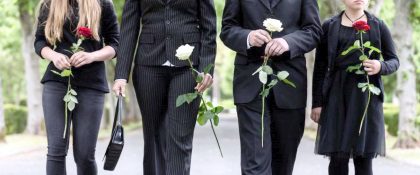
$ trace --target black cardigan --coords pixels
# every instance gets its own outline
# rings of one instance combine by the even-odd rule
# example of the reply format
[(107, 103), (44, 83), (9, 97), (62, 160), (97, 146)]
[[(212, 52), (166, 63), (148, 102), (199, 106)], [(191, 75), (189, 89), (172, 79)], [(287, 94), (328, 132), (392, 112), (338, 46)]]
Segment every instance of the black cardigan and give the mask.
[[(317, 47), (316, 52), (315, 64), (313, 80), (313, 101), (312, 108), (321, 107), (325, 104), (325, 100), (329, 91), (331, 84), (330, 76), (334, 68), (334, 59), (338, 56), (337, 49), (339, 29), (343, 12), (326, 21), (322, 26), (324, 33), (322, 36), (320, 45)], [(381, 50), (384, 59), (381, 63), (381, 69), (379, 74), (370, 77), (375, 85), (379, 86), (383, 93), (384, 91), (381, 75), (388, 75), (396, 72), (399, 66), (399, 61), (391, 35), (390, 31), (384, 22), (376, 17), (367, 12), (365, 12), (368, 19), (368, 23), (371, 27), (371, 29), (368, 33), (372, 44)], [(379, 55), (373, 55), (371, 59), (380, 59)], [(380, 97), (382, 101), (384, 97), (382, 92)]]
[[(90, 40), (85, 40), (81, 45), (85, 50), (87, 52), (93, 52), (102, 49), (105, 45), (110, 46), (115, 49), (116, 54), (119, 43), (119, 29), (116, 15), (114, 9), (113, 4), (111, 0), (101, 0), (100, 3), (102, 10), (99, 33), (100, 37), (100, 41)], [(89, 88), (105, 92), (109, 92), (106, 76), (105, 64), (102, 60), (101, 62), (96, 62), (77, 68), (72, 68), (74, 76), (72, 80), (72, 85), (87, 88)], [(56, 44), (55, 51), (64, 54), (70, 58), (72, 54), (65, 50), (70, 50), (71, 44), (77, 42), (78, 38), (74, 35), (77, 28), (78, 18), (77, 13), (78, 9), (77, 5), (71, 5), (76, 15), (71, 15), (72, 20), (66, 20), (64, 25), (63, 36), (60, 42)], [(38, 23), (34, 43), (35, 51), (41, 58), (41, 50), (45, 47), (49, 47), (53, 49), (53, 46), (47, 42), (46, 37), (44, 33), (46, 20), (49, 12), (49, 4), (43, 4), (40, 10), (40, 14), (38, 18)], [(67, 78), (62, 78), (52, 73), (51, 70), (59, 71), (58, 70), (51, 61), (41, 81), (43, 83), (50, 81), (63, 82), (67, 82)]]

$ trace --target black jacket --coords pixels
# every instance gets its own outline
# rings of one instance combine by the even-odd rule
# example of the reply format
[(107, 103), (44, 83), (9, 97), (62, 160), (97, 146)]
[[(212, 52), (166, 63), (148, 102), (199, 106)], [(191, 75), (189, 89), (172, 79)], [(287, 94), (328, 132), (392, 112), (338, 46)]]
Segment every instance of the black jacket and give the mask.
[[(175, 56), (177, 47), (185, 44), (189, 44), (196, 47), (195, 48), (191, 58), (195, 66), (199, 66), (200, 72), (208, 65), (214, 63), (216, 52), (216, 13), (214, 7), (213, 0), (126, 0), (123, 12), (121, 28), (121, 43), (119, 56), (117, 60), (116, 79), (128, 79), (131, 69), (134, 56), (135, 58), (135, 64), (154, 66), (159, 66), (163, 64), (168, 60), (173, 64), (177, 66), (189, 66), (188, 62), (178, 60)], [(137, 52), (135, 56), (134, 55), (137, 47)]]
[[(332, 80), (331, 75), (334, 70), (334, 61), (338, 55), (337, 50), (339, 29), (341, 24), (341, 19), (343, 12), (326, 21), (322, 26), (324, 33), (321, 40), (321, 44), (317, 47), (313, 81), (313, 103), (312, 107), (320, 107), (324, 105), (326, 101), (325, 100), (328, 95)], [(381, 50), (384, 59), (381, 63), (381, 70), (379, 75), (370, 76), (376, 86), (380, 87), (381, 91), (384, 92), (383, 83), (380, 75), (388, 75), (398, 70), (399, 64), (399, 60), (397, 56), (394, 44), (389, 30), (384, 22), (367, 12), (365, 12), (368, 19), (368, 23), (371, 27), (371, 29), (368, 33), (373, 46), (377, 47)], [(375, 54), (370, 58), (372, 59), (380, 60), (379, 54)], [(382, 102), (384, 97), (382, 92), (380, 96)]]
[(268, 18), (274, 18), (280, 20), (283, 24), (284, 31), (273, 34), (273, 38), (278, 38), (282, 37), (286, 40), (290, 47), (290, 51), (279, 57), (272, 58), (273, 62), (272, 67), (276, 70), (287, 70), (290, 74), (289, 79), (295, 83), (297, 88), (291, 87), (281, 82), (274, 87), (273, 90), (277, 106), (281, 108), (291, 109), (304, 108), (306, 105), (307, 90), (306, 65), (304, 54), (314, 49), (318, 43), (322, 32), (319, 18), (317, 0), (272, 0), (271, 5), (269, 0), (227, 0), (223, 16), (221, 38), (225, 45), (237, 52), (235, 60), (234, 87), (234, 100), (236, 104), (241, 103), (247, 103), (253, 100), (258, 94), (262, 85), (258, 79), (258, 75), (252, 77), (252, 73), (261, 65), (262, 61), (259, 57), (262, 53), (263, 48), (255, 48), (247, 49), (247, 37), (251, 30), (264, 29), (263, 21)]
[[(102, 10), (99, 33), (101, 39), (100, 41), (90, 40), (85, 40), (81, 45), (85, 50), (87, 52), (93, 52), (102, 49), (106, 45), (111, 46), (117, 52), (119, 36), (119, 31), (117, 19), (112, 2), (111, 0), (100, 0)], [(73, 85), (97, 90), (105, 92), (109, 91), (106, 77), (105, 62), (93, 62), (93, 63), (77, 68), (72, 68), (74, 76), (72, 80)], [(68, 52), (72, 44), (78, 41), (78, 39), (75, 32), (77, 28), (78, 18), (77, 12), (78, 10), (77, 4), (73, 4), (72, 7), (75, 15), (70, 15), (73, 19), (65, 21), (63, 32), (63, 36), (61, 42), (57, 43), (55, 51), (66, 55), (70, 58), (72, 54)], [(41, 58), (41, 50), (45, 47), (49, 47), (53, 50), (53, 46), (47, 42), (44, 30), (49, 11), (49, 4), (43, 4), (41, 7), (40, 14), (38, 18), (38, 24), (35, 36), (35, 41), (34, 43), (35, 51)], [(58, 70), (51, 61), (41, 81), (43, 83), (50, 81), (55, 81), (67, 83), (67, 78), (62, 78), (52, 73), (51, 70), (59, 71)]]

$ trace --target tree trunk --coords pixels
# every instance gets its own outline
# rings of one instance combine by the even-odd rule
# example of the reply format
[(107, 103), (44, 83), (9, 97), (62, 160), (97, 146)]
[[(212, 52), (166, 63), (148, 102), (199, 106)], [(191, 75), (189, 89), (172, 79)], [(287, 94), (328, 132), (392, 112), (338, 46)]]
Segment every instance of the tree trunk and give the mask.
[(417, 102), (416, 93), (416, 73), (413, 55), (413, 28), (410, 22), (411, 6), (414, 1), (412, 0), (394, 0), (397, 12), (393, 24), (393, 36), (395, 40), (400, 60), (400, 68), (397, 74), (397, 91), (396, 91), (400, 104), (398, 138), (395, 148), (411, 148), (419, 146), (419, 141), (416, 126), (415, 128), (416, 106)]
[(22, 48), (22, 52), (25, 64), (25, 74), (27, 97), (27, 108), (28, 114), (26, 131), (31, 134), (40, 134), (41, 126), (43, 115), (41, 96), (42, 90), (40, 82), (39, 62), (39, 58), (35, 53), (33, 48), (34, 38), (33, 25), (34, 27), (34, 19), (28, 11), (24, 10), (26, 7), (19, 7), (20, 11), (20, 21), (22, 28), (22, 42), (21, 46)]
[(374, 14), (374, 15), (379, 16), (379, 14), (381, 10), (384, 3), (384, 0), (376, 0), (372, 2), (374, 3), (373, 4), (369, 11)]
[(5, 125), (5, 115), (3, 105), (3, 99), (2, 86), (2, 82), (0, 78), (0, 142), (3, 142), (5, 138), (6, 133), (4, 132), (6, 132)]
[(334, 14), (333, 15), (337, 14), (342, 10), (344, 9), (341, 9), (342, 4), (341, 0), (327, 0), (328, 2), (329, 10), (330, 14)]

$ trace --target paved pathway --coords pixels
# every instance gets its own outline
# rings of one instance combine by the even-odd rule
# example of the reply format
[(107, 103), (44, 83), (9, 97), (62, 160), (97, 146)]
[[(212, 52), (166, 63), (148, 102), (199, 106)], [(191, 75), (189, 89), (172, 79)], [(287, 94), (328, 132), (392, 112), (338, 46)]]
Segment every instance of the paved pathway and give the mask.
[[(220, 125), (217, 129), (224, 153), (224, 158), (221, 159), (209, 126), (203, 127), (197, 126), (194, 143), (194, 147), (191, 172), (192, 175), (240, 175), (240, 147), (237, 122), (235, 116), (223, 116), (221, 120)], [(127, 134), (126, 145), (119, 164), (114, 172), (102, 171), (103, 164), (101, 160), (108, 141), (102, 139), (98, 144), (97, 155), (99, 170), (99, 175), (142, 175), (142, 145), (143, 147), (142, 135), (140, 131), (137, 131)], [(45, 158), (46, 150), (40, 150), (25, 154), (0, 158), (0, 175), (41, 175), (45, 174)], [(295, 168), (295, 175), (327, 175), (328, 159), (313, 154), (314, 144), (311, 140), (304, 138), (299, 149), (298, 159)], [(382, 158), (379, 158), (374, 161), (374, 173), (378, 175), (420, 175), (420, 167), (413, 166)], [(76, 168), (73, 162), (70, 151), (67, 163), (68, 175), (76, 175)], [(351, 167), (351, 174), (354, 174)]]

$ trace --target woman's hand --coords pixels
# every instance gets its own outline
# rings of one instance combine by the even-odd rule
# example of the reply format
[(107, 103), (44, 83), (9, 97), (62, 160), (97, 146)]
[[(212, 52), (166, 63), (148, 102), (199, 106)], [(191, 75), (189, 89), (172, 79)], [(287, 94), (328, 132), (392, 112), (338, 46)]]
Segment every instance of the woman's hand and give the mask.
[(57, 52), (48, 47), (43, 47), (41, 51), (41, 56), (46, 59), (51, 61), (57, 69), (61, 70), (68, 69), (72, 66), (71, 65), (67, 56), (63, 54)]
[(322, 111), (322, 107), (316, 107), (318, 108), (313, 108), (311, 114), (311, 118), (315, 123), (319, 123), (320, 116)]
[(124, 98), (125, 96), (125, 88), (127, 84), (127, 80), (123, 79), (118, 79), (116, 80), (115, 81), (113, 86), (113, 90), (114, 92), (117, 96), (122, 95)]
[(90, 64), (95, 61), (96, 61), (96, 58), (93, 53), (89, 53), (81, 51), (81, 52), (74, 53), (70, 59), (70, 64), (75, 67), (78, 68), (84, 65)]
[(51, 52), (48, 56), (49, 57), (48, 59), (52, 61), (55, 67), (59, 69), (59, 70), (70, 69), (71, 65), (67, 56), (66, 55), (53, 51), (55, 52)]
[(364, 69), (368, 74), (369, 75), (375, 75), (379, 73), (381, 69), (381, 64), (379, 60), (367, 60), (363, 62)]
[(211, 75), (209, 74), (205, 74), (203, 78), (203, 80), (200, 84), (199, 82), (195, 88), (195, 90), (196, 90), (200, 93), (202, 93), (203, 92), (213, 84), (213, 79)]

